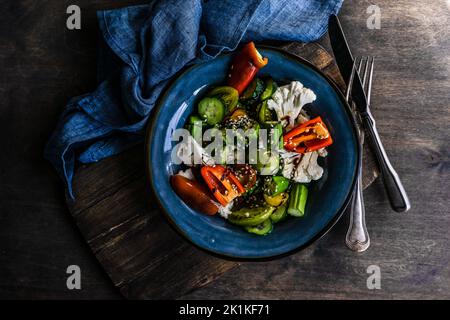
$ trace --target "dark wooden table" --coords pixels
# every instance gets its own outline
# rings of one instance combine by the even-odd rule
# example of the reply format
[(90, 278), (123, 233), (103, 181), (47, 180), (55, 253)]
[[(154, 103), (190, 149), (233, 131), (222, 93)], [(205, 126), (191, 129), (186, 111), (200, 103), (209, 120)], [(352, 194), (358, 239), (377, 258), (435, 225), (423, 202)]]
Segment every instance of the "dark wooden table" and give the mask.
[[(324, 239), (300, 253), (276, 261), (246, 264), (209, 285), (186, 296), (193, 299), (248, 298), (450, 298), (450, 193), (449, 159), (450, 83), (450, 5), (444, 1), (423, 2), (418, 0), (376, 1), (381, 10), (381, 30), (371, 30), (366, 27), (368, 1), (346, 1), (340, 14), (341, 20), (355, 55), (375, 55), (376, 64), (372, 103), (379, 130), (386, 148), (410, 195), (413, 209), (405, 215), (390, 211), (380, 180), (365, 191), (368, 228), (372, 238), (372, 247), (365, 254), (355, 254), (346, 249), (343, 243), (347, 223), (345, 217)], [(62, 107), (70, 97), (92, 90), (95, 85), (96, 10), (146, 1), (35, 1), (2, 1), (0, 25), (0, 138), (0, 298), (56, 298), (73, 299), (120, 298), (80, 235), (66, 208), (62, 186), (54, 171), (42, 156), (44, 144), (55, 124)], [(65, 27), (66, 9), (71, 3), (82, 7), (82, 30), (69, 32)], [(82, 274), (82, 290), (66, 289), (66, 267), (73, 264), (80, 265)], [(366, 285), (367, 269), (372, 264), (381, 268), (381, 290), (369, 290)], [(325, 37), (321, 42), (327, 48), (329, 43)]]

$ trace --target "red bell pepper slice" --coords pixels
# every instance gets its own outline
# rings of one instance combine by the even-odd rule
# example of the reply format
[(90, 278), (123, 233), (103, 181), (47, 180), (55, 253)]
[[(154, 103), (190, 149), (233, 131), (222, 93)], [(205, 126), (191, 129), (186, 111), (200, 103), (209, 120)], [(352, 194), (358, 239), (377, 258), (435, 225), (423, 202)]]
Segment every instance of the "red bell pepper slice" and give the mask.
[(300, 153), (304, 153), (314, 151), (331, 145), (333, 141), (329, 132), (325, 124), (319, 116), (294, 128), (290, 131), (284, 135), (284, 148), (287, 150), (296, 152)]
[(221, 205), (226, 206), (230, 202), (241, 194), (245, 192), (245, 189), (233, 173), (228, 169), (220, 165), (216, 165), (214, 166), (203, 166), (201, 169), (201, 174), (207, 185), (217, 200)]
[(241, 51), (234, 58), (231, 65), (228, 83), (229, 86), (233, 87), (241, 94), (253, 79), (256, 74), (260, 68), (264, 67), (268, 62), (268, 58), (263, 58), (256, 48), (254, 43), (250, 42), (243, 47)]
[(254, 43), (255, 42), (250, 42), (245, 46), (243, 51), (245, 51), (251, 59), (251, 61), (256, 67), (260, 69), (265, 66), (268, 62), (268, 58), (266, 57), (263, 58), (257, 49)]

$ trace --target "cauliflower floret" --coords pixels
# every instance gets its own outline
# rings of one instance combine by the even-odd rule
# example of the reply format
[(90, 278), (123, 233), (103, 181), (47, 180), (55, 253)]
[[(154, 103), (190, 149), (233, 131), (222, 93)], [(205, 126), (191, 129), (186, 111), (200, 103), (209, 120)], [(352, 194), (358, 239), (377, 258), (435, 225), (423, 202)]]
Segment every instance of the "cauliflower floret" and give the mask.
[(299, 183), (308, 183), (313, 180), (317, 180), (321, 178), (323, 174), (323, 168), (318, 165), (317, 160), (319, 153), (316, 151), (303, 154), (293, 153), (289, 152), (282, 155), (284, 162), (282, 170), (282, 175), (287, 178), (295, 181)]
[(301, 124), (306, 122), (310, 120), (310, 118), (308, 114), (307, 114), (305, 110), (302, 110), (297, 118), (296, 123), (297, 124)]
[(175, 148), (176, 155), (180, 161), (180, 162), (185, 164), (189, 166), (193, 166), (195, 164), (199, 164), (214, 165), (215, 163), (214, 159), (210, 156), (200, 144), (190, 135), (189, 135), (186, 140), (178, 144)]
[(318, 156), (318, 152), (314, 151), (315, 152), (310, 152), (311, 155), (306, 168), (307, 174), (311, 179), (312, 180), (317, 180), (321, 178), (323, 174), (323, 168), (319, 166), (317, 162)]
[(316, 100), (316, 96), (312, 90), (305, 88), (301, 82), (297, 81), (294, 81), (289, 84), (278, 88), (274, 93), (272, 97), (268, 102), (268, 108), (275, 111), (278, 119), (280, 121), (289, 129), (294, 126), (297, 118), (302, 110), (303, 106)]
[(290, 180), (294, 175), (296, 167), (294, 162), (297, 160), (295, 159), (301, 156), (299, 155), (296, 157), (286, 157), (284, 160), (282, 168), (282, 175)]
[(328, 152), (326, 148), (322, 148), (318, 150), (317, 151), (319, 156), (322, 157), (326, 157), (328, 154)]
[(311, 159), (312, 153), (313, 152), (307, 152), (309, 153), (305, 153), (301, 159), (301, 160), (297, 167), (295, 172), (294, 179), (297, 182), (303, 183), (307, 183), (311, 181), (312, 180), (309, 174), (308, 168), (310, 159)]

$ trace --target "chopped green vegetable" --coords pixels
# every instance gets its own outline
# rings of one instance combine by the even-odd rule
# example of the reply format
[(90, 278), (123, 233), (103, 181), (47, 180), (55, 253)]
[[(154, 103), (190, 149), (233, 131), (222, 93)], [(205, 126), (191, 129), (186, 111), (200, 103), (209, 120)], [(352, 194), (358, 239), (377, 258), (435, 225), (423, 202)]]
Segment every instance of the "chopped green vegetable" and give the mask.
[(191, 128), (190, 132), (193, 138), (197, 141), (201, 141), (202, 135), (202, 126), (198, 124), (193, 124), (191, 127)]
[(212, 97), (204, 97), (199, 103), (198, 108), (198, 112), (201, 118), (205, 120), (208, 125), (214, 125), (222, 121), (224, 117), (225, 113), (225, 107), (223, 103), (218, 98)]
[(194, 124), (198, 122), (203, 122), (203, 121), (199, 116), (195, 115), (191, 115), (188, 119), (188, 123), (190, 124)]
[(233, 212), (228, 216), (228, 220), (232, 223), (237, 225), (246, 226), (256, 226), (268, 219), (275, 209), (274, 207), (266, 206), (261, 207), (253, 208), (243, 208), (239, 210)]
[(261, 95), (261, 100), (263, 101), (268, 99), (272, 97), (273, 93), (276, 91), (277, 87), (277, 85), (272, 78), (268, 78), (265, 82), (265, 89)]
[(244, 116), (245, 120), (234, 121), (231, 119), (225, 122), (225, 129), (232, 129), (231, 134), (225, 134), (225, 141), (226, 145), (233, 145), (237, 143), (241, 145), (249, 146), (250, 143), (257, 144), (259, 134), (260, 126), (258, 122), (246, 116)]
[[(255, 139), (256, 143), (259, 135), (260, 126), (258, 122), (254, 121), (252, 125), (252, 127), (246, 128), (246, 134), (247, 138), (245, 143), (246, 143), (247, 146), (251, 140)], [(252, 130), (253, 128), (253, 132), (248, 130)]]
[(237, 90), (235, 88), (228, 86), (220, 86), (211, 90), (207, 95), (209, 97), (215, 97), (221, 100), (224, 105), (226, 109), (226, 113), (232, 112), (236, 107), (238, 103), (239, 98), (239, 94)]
[(257, 78), (255, 78), (244, 91), (240, 98), (247, 105), (252, 105), (256, 102), (257, 102), (261, 95), (264, 90), (264, 83), (261, 79)]
[(305, 212), (305, 208), (308, 195), (308, 190), (306, 186), (302, 184), (295, 184), (292, 189), (290, 193), (290, 199), (288, 209), (288, 214), (292, 215), (293, 216), (300, 217), (304, 216)]
[(257, 83), (255, 78), (247, 87), (242, 94), (240, 98), (243, 100), (247, 100), (251, 98), (252, 98), (253, 94), (255, 91)]
[(199, 117), (195, 115), (191, 115), (188, 120), (188, 124), (187, 127), (190, 132), (190, 133), (197, 141), (201, 141), (202, 137), (202, 131), (203, 123), (204, 121)]
[(270, 123), (274, 120), (274, 116), (272, 111), (268, 108), (267, 101), (263, 101), (259, 104), (258, 108), (257, 113), (258, 111), (258, 120), (263, 124)]
[(271, 221), (274, 223), (280, 222), (281, 221), (286, 218), (287, 214), (287, 207), (286, 205), (282, 205), (278, 207), (277, 208), (272, 214), (270, 217)]
[(270, 219), (266, 219), (265, 221), (260, 224), (256, 226), (246, 227), (245, 228), (247, 232), (252, 233), (259, 235), (265, 235), (269, 234), (273, 230), (273, 226), (271, 221)]
[(261, 155), (258, 151), (258, 160), (256, 166), (256, 168), (261, 175), (276, 175), (280, 168), (279, 167), (280, 163), (279, 156), (278, 154), (272, 154), (268, 151), (267, 151), (262, 154)]
[(284, 145), (283, 136), (283, 127), (280, 123), (276, 123), (274, 127), (273, 128), (273, 134), (275, 135), (273, 141), (279, 141), (278, 143), (278, 147), (279, 149), (283, 149)]
[(267, 177), (265, 183), (264, 187), (265, 193), (271, 196), (274, 196), (286, 191), (288, 189), (289, 185), (289, 179), (286, 178), (282, 176), (274, 176), (272, 177)]
[(265, 194), (263, 194), (263, 197), (267, 204), (268, 204), (271, 206), (277, 207), (286, 203), (289, 197), (288, 193), (279, 193), (279, 194), (272, 196)]
[(268, 144), (269, 142), (271, 146), (273, 142), (278, 143), (278, 149), (283, 149), (284, 147), (283, 134), (283, 128), (282, 124), (277, 121), (268, 121), (263, 124), (264, 128), (269, 130), (269, 135)]
[(259, 192), (257, 191), (261, 188), (261, 184), (260, 181), (257, 176), (256, 181), (252, 188), (248, 190), (244, 193), (244, 196), (249, 196), (257, 192)]

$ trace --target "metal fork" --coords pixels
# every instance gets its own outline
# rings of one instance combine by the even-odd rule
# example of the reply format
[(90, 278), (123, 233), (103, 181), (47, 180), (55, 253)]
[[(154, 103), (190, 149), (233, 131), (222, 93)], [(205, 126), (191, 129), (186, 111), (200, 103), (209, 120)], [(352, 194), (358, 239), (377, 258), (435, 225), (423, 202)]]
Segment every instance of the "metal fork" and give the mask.
[[(374, 61), (374, 57), (368, 57), (366, 58), (356, 59), (354, 62), (352, 71), (347, 88), (346, 95), (346, 99), (351, 107), (357, 121), (357, 127), (358, 141), (360, 145), (360, 151), (358, 161), (357, 179), (350, 203), (350, 217), (349, 226), (345, 240), (347, 247), (352, 250), (358, 252), (364, 252), (370, 245), (370, 238), (366, 228), (365, 217), (365, 211), (362, 186), (362, 169), (364, 134), (359, 116), (351, 101), (351, 90), (353, 83), (355, 72), (359, 74), (367, 97), (368, 105), (370, 101)], [(363, 74), (360, 73), (363, 68)]]

